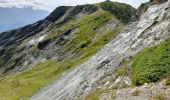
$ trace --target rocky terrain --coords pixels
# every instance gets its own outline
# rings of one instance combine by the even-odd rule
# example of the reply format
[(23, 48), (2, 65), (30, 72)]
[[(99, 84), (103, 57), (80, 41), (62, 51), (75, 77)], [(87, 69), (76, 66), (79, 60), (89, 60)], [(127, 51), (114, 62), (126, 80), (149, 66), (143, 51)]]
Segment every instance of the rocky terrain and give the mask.
[(170, 27), (169, 11), (170, 2), (169, 2), (158, 5), (154, 5), (148, 8), (148, 10), (141, 16), (139, 21), (130, 23), (130, 24), (125, 27), (124, 31), (122, 31), (119, 35), (103, 48), (95, 55), (87, 61), (73, 70), (67, 73), (62, 77), (51, 85), (50, 85), (43, 89), (36, 95), (31, 98), (34, 100), (49, 99), (53, 100), (54, 99), (81, 99), (91, 91), (95, 89), (101, 85), (104, 81), (106, 76), (113, 73), (116, 68), (117, 67), (118, 67), (123, 59), (130, 57), (134, 55), (143, 48), (157, 44), (165, 39), (170, 35), (169, 31)]
[(135, 14), (136, 10), (128, 4), (106, 1), (101, 3), (73, 6), (62, 6), (57, 8), (48, 16), (45, 19), (30, 25), (14, 30), (6, 32), (0, 34), (0, 67), (1, 79), (0, 86), (0, 96), (4, 99), (8, 99), (12, 98), (14, 99), (27, 98), (36, 92), (41, 88), (52, 82), (60, 77), (63, 73), (68, 71), (79, 65), (88, 59), (99, 50), (106, 44), (110, 42), (120, 32), (122, 27), (129, 22), (131, 17)]
[[(54, 57), (60, 61), (64, 59), (72, 53), (76, 52), (78, 55), (80, 45), (86, 45), (86, 43), (92, 44), (96, 37), (101, 36), (106, 33), (113, 31), (119, 31), (118, 27), (122, 27), (122, 22), (127, 23), (130, 19), (131, 16), (135, 13), (135, 9), (130, 6), (125, 4), (115, 3), (109, 2), (104, 2), (99, 4), (91, 5), (82, 5), (73, 7), (63, 6), (56, 8), (49, 16), (42, 20), (31, 25), (26, 26), (22, 28), (6, 32), (0, 34), (0, 48), (1, 46), (0, 54), (2, 61), (0, 62), (1, 68), (1, 73), (6, 73), (16, 71), (20, 71), (25, 69), (31, 64), (35, 61), (39, 61), (43, 59), (50, 59)], [(106, 39), (105, 42), (107, 43), (110, 39)], [(108, 9), (109, 5), (114, 7)], [(119, 10), (123, 12), (118, 15)], [(85, 27), (89, 27), (89, 29), (85, 30)], [(89, 26), (86, 24), (91, 21)], [(79, 36), (75, 37), (75, 35), (76, 34)], [(10, 65), (9, 62), (13, 62)], [(84, 37), (81, 35), (84, 34)]]
[[(9, 57), (5, 60), (10, 62), (14, 60), (15, 63), (1, 62), (1, 65), (6, 65), (1, 68), (2, 73), (2, 78), (0, 78), (0, 96), (4, 95), (9, 96), (10, 94), (10, 98), (3, 97), (5, 99), (17, 99), (46, 100), (99, 100), (110, 100), (114, 99), (119, 100), (166, 100), (170, 99), (170, 84), (168, 76), (170, 71), (169, 64), (169, 48), (170, 22), (170, 1), (166, 1), (152, 0), (144, 4), (139, 8), (137, 14), (135, 9), (125, 4), (117, 3), (113, 3), (109, 1), (104, 2), (93, 5), (87, 5), (72, 7), (59, 7), (49, 16), (45, 19), (34, 24), (18, 30), (2, 33), (1, 44), (1, 58), (3, 59)], [(150, 63), (151, 61), (154, 70), (150, 70), (145, 73), (140, 73), (145, 70), (141, 68), (150, 68)], [(156, 67), (155, 62), (159, 62), (160, 66), (166, 65), (165, 70)], [(163, 49), (165, 56), (161, 56), (157, 52), (157, 48), (159, 48), (158, 51)], [(159, 59), (150, 59), (154, 57), (151, 53), (156, 51), (156, 57), (162, 57)], [(14, 51), (15, 46), (19, 44), (19, 46)], [(142, 54), (147, 54), (147, 52), (151, 52), (142, 57)], [(137, 65), (143, 65), (144, 66), (139, 66), (139, 70)], [(158, 47), (152, 47), (154, 44)], [(6, 42), (7, 38), (10, 41)], [(8, 74), (7, 77), (3, 74)], [(15, 53), (21, 51), (21, 53)], [(131, 17), (136, 19), (131, 19)], [(152, 72), (148, 74), (149, 71)], [(141, 85), (145, 83), (142, 87)]]

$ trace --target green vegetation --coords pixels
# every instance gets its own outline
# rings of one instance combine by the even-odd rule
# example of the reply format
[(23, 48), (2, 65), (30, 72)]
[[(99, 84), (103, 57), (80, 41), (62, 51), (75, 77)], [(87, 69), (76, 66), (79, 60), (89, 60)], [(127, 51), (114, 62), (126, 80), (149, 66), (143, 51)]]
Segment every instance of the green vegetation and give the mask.
[(157, 95), (150, 97), (149, 100), (166, 100), (166, 98), (161, 94), (157, 94)]
[(129, 76), (131, 73), (131, 69), (127, 66), (123, 66), (119, 67), (116, 71), (117, 75), (116, 73), (117, 77), (120, 76)]
[(158, 81), (164, 77), (170, 74), (170, 38), (168, 38), (168, 39), (158, 45), (151, 47), (145, 49), (136, 55), (133, 60), (132, 69), (132, 81), (134, 85), (141, 85), (145, 83), (154, 82)]
[(123, 89), (127, 87), (128, 87), (126, 83), (124, 82), (120, 82), (117, 86), (118, 89)]
[(31, 94), (39, 89), (51, 81), (55, 79), (59, 76), (63, 69), (56, 66), (54, 65), (58, 64), (53, 60), (48, 61), (44, 62), (43, 62), (36, 65), (37, 66), (29, 70), (25, 71), (21, 73), (13, 74), (6, 76), (0, 78), (0, 96), (2, 100), (13, 100), (24, 99), (28, 99), (28, 98), (30, 95)]
[(115, 98), (116, 96), (116, 92), (113, 90), (101, 89), (97, 89), (97, 90), (90, 94), (84, 99), (87, 100), (99, 100), (100, 98), (99, 99), (100, 95), (102, 95), (104, 93), (106, 93), (111, 94), (112, 98)]
[[(113, 15), (108, 12), (100, 11), (89, 15), (77, 20), (73, 20), (60, 27), (56, 29), (54, 29), (52, 33), (48, 35), (45, 41), (51, 40), (58, 36), (62, 33), (76, 27), (76, 32), (74, 35), (75, 37), (69, 42), (63, 45), (63, 55), (67, 52), (74, 51), (73, 55), (69, 56), (60, 62), (58, 62), (53, 59), (45, 61), (35, 65), (29, 69), (25, 71), (19, 73), (7, 75), (8, 76), (2, 76), (0, 79), (0, 95), (1, 99), (10, 100), (27, 99), (33, 94), (46, 85), (52, 82), (62, 75), (65, 72), (72, 69), (73, 68), (82, 63), (86, 60), (92, 55), (94, 54), (102, 47), (116, 36), (119, 32), (122, 25)], [(97, 30), (104, 26), (109, 21), (113, 21), (119, 24), (117, 26), (116, 28), (102, 33), (98, 33)], [(37, 45), (33, 46), (35, 47), (30, 48), (31, 52), (37, 52)]]
[(99, 96), (104, 92), (100, 90), (96, 90), (96, 91), (87, 96), (85, 100), (99, 100)]
[(106, 2), (98, 3), (97, 6), (98, 6), (105, 10), (110, 12), (112, 14), (116, 16), (116, 18), (120, 19), (124, 24), (125, 22), (125, 24), (129, 22), (131, 17), (132, 17), (133, 13), (134, 15), (136, 11), (137, 10), (133, 8), (129, 5), (121, 3), (108, 1), (104, 1)]

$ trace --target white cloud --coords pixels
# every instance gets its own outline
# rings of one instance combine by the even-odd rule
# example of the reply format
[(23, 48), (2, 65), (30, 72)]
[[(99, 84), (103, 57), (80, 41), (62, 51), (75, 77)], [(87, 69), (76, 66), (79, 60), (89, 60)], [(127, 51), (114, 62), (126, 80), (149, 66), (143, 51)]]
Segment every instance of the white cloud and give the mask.
[[(0, 0), (0, 7), (15, 7), (20, 8), (27, 7), (31, 7), (36, 10), (37, 9), (45, 10), (50, 11), (51, 11), (57, 7), (58, 6), (67, 5), (67, 6), (71, 5), (69, 6), (74, 5), (79, 5), (89, 3), (95, 3), (100, 2), (105, 0)], [(135, 7), (137, 8), (142, 2), (145, 2), (150, 0), (111, 0), (114, 1), (122, 2), (130, 4)]]
[(36, 10), (38, 9), (45, 10), (46, 10), (50, 11), (51, 9), (49, 7), (45, 6), (43, 0), (0, 0), (0, 7), (7, 8), (8, 7), (9, 8), (13, 7), (20, 8), (27, 7), (31, 7)]

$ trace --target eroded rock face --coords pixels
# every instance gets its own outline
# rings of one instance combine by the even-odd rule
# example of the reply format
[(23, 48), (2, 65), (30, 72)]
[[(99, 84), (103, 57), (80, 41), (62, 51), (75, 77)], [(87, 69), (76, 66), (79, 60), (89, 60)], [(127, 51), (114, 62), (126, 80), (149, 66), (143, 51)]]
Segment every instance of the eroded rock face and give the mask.
[[(118, 35), (116, 39), (113, 40), (87, 61), (81, 65), (64, 75), (58, 80), (52, 84), (46, 87), (39, 92), (30, 99), (34, 100), (64, 100), (62, 99), (71, 100), (84, 99), (84, 97), (99, 86), (103, 85), (103, 81), (105, 77), (114, 72), (114, 71), (119, 65), (122, 60), (123, 59), (134, 55), (143, 48), (157, 44), (166, 39), (170, 34), (170, 8), (169, 10), (170, 4), (170, 0), (169, 1), (160, 5), (154, 5), (148, 8), (148, 10), (140, 17), (139, 21), (138, 21), (131, 23), (125, 27), (123, 31)], [(105, 62), (107, 63), (102, 63)]]

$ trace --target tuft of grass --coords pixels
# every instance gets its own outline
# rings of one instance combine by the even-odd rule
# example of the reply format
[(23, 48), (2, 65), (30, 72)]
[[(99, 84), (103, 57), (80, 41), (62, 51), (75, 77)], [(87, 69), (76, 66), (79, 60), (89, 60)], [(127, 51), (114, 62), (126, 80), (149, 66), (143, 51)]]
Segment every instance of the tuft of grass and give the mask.
[(170, 38), (168, 38), (168, 39), (158, 45), (151, 47), (145, 49), (140, 52), (134, 57), (132, 67), (132, 81), (134, 85), (143, 85), (141, 84), (152, 82), (156, 82), (163, 78), (161, 77), (168, 75), (166, 74), (170, 73), (170, 42)]
[(128, 66), (121, 66), (123, 67), (119, 67), (116, 72), (117, 74), (117, 76), (127, 76), (131, 74), (131, 69), (128, 68)]
[(139, 96), (140, 91), (138, 90), (136, 90), (132, 92), (131, 95), (134, 96)]
[(111, 91), (112, 95), (112, 98), (116, 98), (116, 92), (115, 91)]
[(99, 96), (104, 92), (101, 90), (97, 89), (97, 90), (87, 96), (85, 100), (99, 100)]
[(166, 100), (166, 99), (162, 94), (158, 94), (154, 96), (152, 96), (148, 99), (150, 100)]
[(127, 87), (127, 84), (124, 82), (122, 82), (118, 84), (118, 89), (123, 89)]
[(113, 98), (116, 98), (116, 91), (107, 89), (97, 89), (97, 90), (90, 94), (84, 99), (87, 100), (99, 100), (100, 98), (99, 97), (104, 93), (112, 94), (111, 95), (113, 100)]

